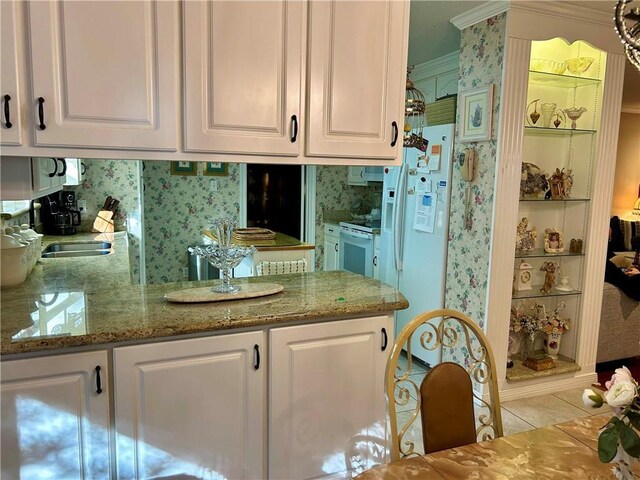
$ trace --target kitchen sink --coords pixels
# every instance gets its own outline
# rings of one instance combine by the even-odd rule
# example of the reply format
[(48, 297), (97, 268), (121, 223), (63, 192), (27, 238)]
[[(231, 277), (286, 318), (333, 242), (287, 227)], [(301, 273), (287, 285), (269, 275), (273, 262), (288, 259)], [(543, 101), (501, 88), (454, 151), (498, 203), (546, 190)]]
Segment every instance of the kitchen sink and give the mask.
[(107, 255), (111, 253), (111, 243), (105, 242), (88, 242), (76, 243), (70, 242), (68, 243), (54, 243), (47, 246), (43, 251), (41, 257), (44, 258), (63, 258)]

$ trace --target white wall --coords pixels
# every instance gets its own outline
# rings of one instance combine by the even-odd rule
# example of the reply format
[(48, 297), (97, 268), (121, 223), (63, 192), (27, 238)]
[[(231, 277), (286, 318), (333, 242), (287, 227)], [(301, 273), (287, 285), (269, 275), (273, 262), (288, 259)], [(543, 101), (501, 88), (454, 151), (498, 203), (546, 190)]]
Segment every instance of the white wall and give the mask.
[(621, 117), (618, 144), (616, 168), (612, 203), (611, 214), (621, 216), (629, 213), (634, 203), (638, 196), (638, 188), (640, 184), (640, 113), (628, 113), (622, 112)]

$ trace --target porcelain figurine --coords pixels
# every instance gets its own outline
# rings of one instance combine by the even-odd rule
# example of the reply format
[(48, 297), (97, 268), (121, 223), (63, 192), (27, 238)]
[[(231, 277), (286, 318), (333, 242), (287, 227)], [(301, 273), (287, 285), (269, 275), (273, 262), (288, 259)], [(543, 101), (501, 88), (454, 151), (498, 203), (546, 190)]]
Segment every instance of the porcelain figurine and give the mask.
[(543, 293), (549, 293), (553, 288), (555, 284), (555, 275), (559, 268), (559, 264), (555, 262), (547, 261), (541, 266), (540, 271), (545, 271), (545, 278), (544, 283), (540, 291)]

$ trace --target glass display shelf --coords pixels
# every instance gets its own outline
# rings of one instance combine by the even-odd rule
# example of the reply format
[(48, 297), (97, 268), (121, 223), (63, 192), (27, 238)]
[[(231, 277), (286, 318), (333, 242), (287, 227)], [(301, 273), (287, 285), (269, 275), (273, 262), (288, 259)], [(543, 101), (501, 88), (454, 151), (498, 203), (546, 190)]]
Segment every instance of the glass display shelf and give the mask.
[(580, 77), (569, 75), (542, 72), (531, 70), (529, 72), (529, 83), (530, 85), (566, 88), (572, 88), (597, 85), (601, 84), (601, 80), (587, 77)]
[[(557, 359), (555, 359), (556, 367), (551, 369), (536, 371), (522, 365), (522, 362), (518, 355), (513, 355), (512, 359), (514, 363), (514, 367), (506, 369), (506, 378), (507, 382), (514, 382), (531, 380), (543, 377), (547, 377), (580, 371), (581, 367), (574, 360), (559, 354)], [(541, 351), (536, 351), (536, 353), (544, 353)]]
[(589, 135), (593, 134), (597, 132), (596, 130), (582, 129), (559, 128), (547, 127), (543, 127), (531, 126), (525, 125), (525, 134), (542, 135), (566, 136), (577, 135)]
[(584, 256), (584, 253), (578, 253), (570, 252), (566, 249), (564, 252), (556, 253), (551, 253), (545, 252), (543, 248), (526, 251), (515, 251), (515, 258), (537, 258), (552, 257), (573, 256), (577, 257)]
[(512, 294), (512, 300), (526, 299), (533, 298), (547, 298), (567, 296), (572, 296), (581, 295), (582, 292), (580, 290), (564, 291), (559, 291), (554, 288), (550, 293), (544, 293), (540, 291), (542, 285), (532, 285), (532, 289), (523, 291), (514, 291)]
[(518, 200), (521, 202), (543, 202), (550, 203), (573, 202), (587, 202), (591, 200), (589, 198), (581, 197), (571, 198), (557, 199), (533, 198), (522, 197)]

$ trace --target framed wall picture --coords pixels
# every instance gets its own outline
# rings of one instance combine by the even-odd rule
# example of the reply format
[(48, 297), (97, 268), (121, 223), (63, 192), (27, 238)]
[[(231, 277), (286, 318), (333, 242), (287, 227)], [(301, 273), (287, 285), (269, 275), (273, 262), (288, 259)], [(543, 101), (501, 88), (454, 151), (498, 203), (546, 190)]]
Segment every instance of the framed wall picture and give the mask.
[(492, 107), (494, 86), (492, 84), (485, 87), (466, 92), (460, 93), (461, 119), (459, 142), (485, 141), (491, 139), (492, 125)]
[(171, 175), (193, 176), (197, 175), (197, 162), (181, 161), (171, 161)]
[(219, 162), (206, 162), (204, 166), (203, 174), (209, 176), (228, 176), (228, 164)]

